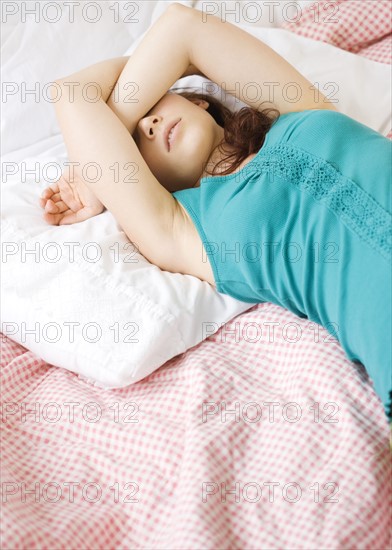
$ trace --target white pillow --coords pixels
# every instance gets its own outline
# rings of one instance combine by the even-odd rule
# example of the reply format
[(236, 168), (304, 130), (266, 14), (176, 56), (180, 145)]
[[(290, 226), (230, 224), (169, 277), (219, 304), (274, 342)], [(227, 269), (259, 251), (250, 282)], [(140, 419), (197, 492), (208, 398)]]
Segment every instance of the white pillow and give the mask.
[[(63, 77), (90, 65), (111, 57), (122, 56), (125, 49), (152, 23), (150, 18), (157, 2), (88, 2), (84, 4), (80, 2), (37, 2), (28, 0), (23, 2), (3, 2), (1, 51), (2, 57), (2, 112), (1, 129), (3, 154), (28, 146), (60, 132), (49, 94), (48, 84), (57, 78)], [(26, 92), (35, 90), (34, 94)]]
[[(221, 325), (252, 306), (216, 292), (209, 284), (189, 275), (166, 272), (151, 264), (131, 245), (109, 211), (81, 223), (68, 226), (48, 226), (42, 218), (42, 212), (37, 203), (43, 186), (36, 185), (31, 177), (23, 184), (15, 177), (2, 186), (2, 272), (1, 331), (49, 363), (80, 374), (100, 386), (108, 388), (124, 387), (145, 377), (173, 357), (196, 345), (219, 329)], [(60, 163), (64, 159), (43, 155), (30, 160), (42, 164), (52, 162)]]

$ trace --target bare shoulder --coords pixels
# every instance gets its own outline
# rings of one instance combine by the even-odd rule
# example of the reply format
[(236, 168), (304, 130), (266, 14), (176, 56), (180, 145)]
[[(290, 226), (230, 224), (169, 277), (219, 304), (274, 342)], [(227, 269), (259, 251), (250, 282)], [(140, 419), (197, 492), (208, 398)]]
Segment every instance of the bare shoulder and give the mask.
[(175, 272), (192, 275), (215, 286), (215, 280), (211, 265), (201, 238), (193, 221), (186, 210), (179, 201), (176, 201), (177, 207), (174, 215), (173, 228), (173, 235), (176, 253), (171, 263), (171, 270)]

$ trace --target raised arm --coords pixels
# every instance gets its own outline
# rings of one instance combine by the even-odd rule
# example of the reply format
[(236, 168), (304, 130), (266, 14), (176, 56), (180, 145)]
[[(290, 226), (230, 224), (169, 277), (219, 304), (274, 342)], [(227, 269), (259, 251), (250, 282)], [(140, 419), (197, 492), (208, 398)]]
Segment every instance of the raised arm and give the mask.
[[(72, 186), (65, 179), (52, 185), (43, 192), (40, 204), (45, 210), (44, 217), (48, 222), (56, 225), (81, 221), (101, 212), (103, 205), (112, 213), (128, 237), (148, 260), (163, 269), (174, 271), (178, 250), (174, 233), (175, 221), (179, 211), (177, 202), (155, 177), (139, 151), (130, 132), (131, 126), (164, 96), (170, 86), (181, 77), (199, 73), (190, 63), (186, 43), (187, 28), (185, 24), (178, 25), (178, 20), (170, 6), (153, 26), (132, 58), (116, 58), (98, 63), (65, 77), (55, 80), (57, 87), (51, 89), (54, 106), (67, 150), (68, 158), (75, 170), (69, 176)], [(127, 74), (121, 81), (139, 84), (137, 103), (127, 101), (129, 86), (122, 86), (120, 95), (112, 97), (112, 107), (107, 103), (113, 87), (126, 66)], [(152, 45), (160, 41), (168, 47), (161, 47), (154, 56)], [(168, 71), (153, 71), (164, 62)], [(133, 74), (133, 67), (140, 67)], [(130, 118), (132, 125), (125, 123)]]
[[(242, 101), (252, 107), (262, 109), (272, 106), (278, 108), (281, 114), (312, 109), (335, 109), (334, 105), (285, 59), (264, 43), (237, 26), (211, 15), (206, 16), (199, 10), (173, 2), (166, 11), (171, 13), (173, 22), (173, 35), (166, 36), (164, 26), (152, 26), (124, 68), (107, 103), (132, 134), (137, 123), (146, 114), (181, 75), (194, 74), (205, 76)], [(247, 95), (248, 83), (252, 83), (252, 99)], [(255, 89), (260, 93), (254, 99)]]
[[(101, 63), (55, 81), (61, 92), (60, 99), (53, 103), (66, 146), (69, 160), (75, 167), (75, 180), (84, 182), (100, 201), (115, 217), (128, 237), (146, 258), (163, 269), (169, 269), (177, 252), (173, 234), (173, 221), (178, 208), (176, 200), (160, 183), (155, 177), (139, 151), (128, 129), (121, 121), (106, 102), (110, 89)], [(151, 88), (147, 95), (151, 104), (148, 109), (161, 99), (171, 85), (190, 69), (188, 53), (184, 46), (187, 29), (178, 32), (177, 22), (169, 8), (149, 30), (154, 39), (144, 39), (142, 53), (137, 48), (135, 65), (145, 68), (137, 72), (136, 78), (129, 80), (140, 83), (140, 98), (144, 97), (144, 91)], [(155, 58), (150, 52), (149, 44), (158, 36), (162, 42), (172, 46), (159, 50), (172, 57), (167, 73), (152, 76), (154, 67), (147, 64)], [(124, 111), (128, 116), (134, 105), (123, 101)], [(113, 71), (112, 77), (124, 61), (121, 57)], [(160, 52), (156, 56), (155, 64), (162, 62)], [(53, 223), (62, 223), (59, 215)], [(97, 93), (101, 87), (101, 98)], [(146, 55), (145, 63), (142, 55)]]

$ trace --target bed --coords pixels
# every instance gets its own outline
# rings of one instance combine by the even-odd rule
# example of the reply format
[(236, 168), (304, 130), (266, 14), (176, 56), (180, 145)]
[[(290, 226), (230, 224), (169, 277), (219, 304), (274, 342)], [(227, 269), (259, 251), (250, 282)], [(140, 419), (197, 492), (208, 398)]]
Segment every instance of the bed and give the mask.
[[(34, 82), (35, 64), (44, 65), (52, 79), (77, 70), (73, 53), (80, 52), (77, 62), (82, 67), (100, 59), (128, 54), (170, 2), (107, 2), (102, 14), (94, 2), (82, 15), (76, 10), (71, 28), (64, 25), (65, 12), (40, 3), (8, 3), (3, 20), (4, 80), (9, 87), (4, 111), (2, 161), (12, 185), (3, 185), (3, 297), (1, 347), (1, 484), (2, 490), (1, 547), (5, 549), (239, 549), (283, 548), (294, 549), (392, 549), (390, 427), (365, 368), (348, 360), (337, 340), (327, 330), (274, 304), (240, 304), (230, 301), (214, 302), (207, 285), (187, 276), (158, 273), (141, 261), (134, 280), (139, 290), (147, 277), (162, 277), (153, 291), (167, 302), (192, 303), (186, 315), (159, 316), (149, 301), (144, 301), (139, 321), (154, 327), (145, 338), (143, 354), (134, 358), (131, 377), (123, 369), (124, 348), (111, 344), (82, 348), (77, 341), (62, 347), (62, 341), (31, 330), (33, 322), (44, 322), (43, 312), (76, 278), (59, 262), (46, 262), (46, 267), (28, 262), (12, 248), (39, 238), (38, 206), (32, 210), (40, 183), (31, 179), (21, 187), (20, 172), (11, 169), (43, 158), (48, 163), (62, 155), (61, 138), (46, 101), (31, 106), (15, 93), (15, 83)], [(335, 79), (340, 65), (343, 74), (350, 65), (357, 93), (341, 93), (338, 108), (391, 138), (390, 88), (385, 77), (391, 65), (391, 2), (338, 0), (333, 2), (242, 2), (208, 3), (211, 10), (227, 10), (227, 17), (290, 55), (291, 45), (298, 52), (297, 65), (316, 79), (306, 64), (306, 53), (319, 46), (325, 68), (335, 59), (325, 82)], [(99, 290), (83, 299), (81, 287), (66, 299), (79, 302), (79, 316), (87, 324), (86, 307), (102, 321), (121, 307), (110, 300), (98, 306), (102, 265), (85, 262), (85, 275)], [(96, 234), (86, 222), (82, 228), (73, 227), (64, 239), (102, 243), (114, 228), (108, 213)], [(367, 110), (363, 104), (377, 87), (379, 96)], [(341, 76), (340, 90), (353, 86)], [(201, 10), (203, 2), (181, 2)], [(62, 322), (71, 314), (64, 304)], [(34, 15), (22, 12), (22, 4), (30, 8)], [(174, 292), (182, 282), (184, 295)], [(183, 327), (193, 322), (191, 335)], [(29, 221), (28, 241), (23, 223)], [(57, 241), (54, 227), (49, 242)], [(100, 28), (93, 27), (99, 16)], [(89, 345), (95, 337), (88, 333)]]

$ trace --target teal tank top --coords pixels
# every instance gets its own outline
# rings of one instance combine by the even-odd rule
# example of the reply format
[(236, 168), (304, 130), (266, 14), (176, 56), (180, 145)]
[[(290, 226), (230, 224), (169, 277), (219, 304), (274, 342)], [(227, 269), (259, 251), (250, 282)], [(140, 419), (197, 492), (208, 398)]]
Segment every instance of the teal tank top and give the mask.
[(188, 212), (197, 229), (212, 267), (217, 291), (248, 303), (272, 302), (321, 325), (338, 339), (349, 359), (363, 363), (383, 404), (387, 407), (391, 388), (392, 338), (392, 283), (391, 254), (392, 245), (391, 200), (392, 144), (388, 139), (366, 126), (339, 112), (326, 110), (308, 110), (281, 115), (273, 124), (256, 156), (235, 174), (202, 178), (199, 186), (172, 193)]

